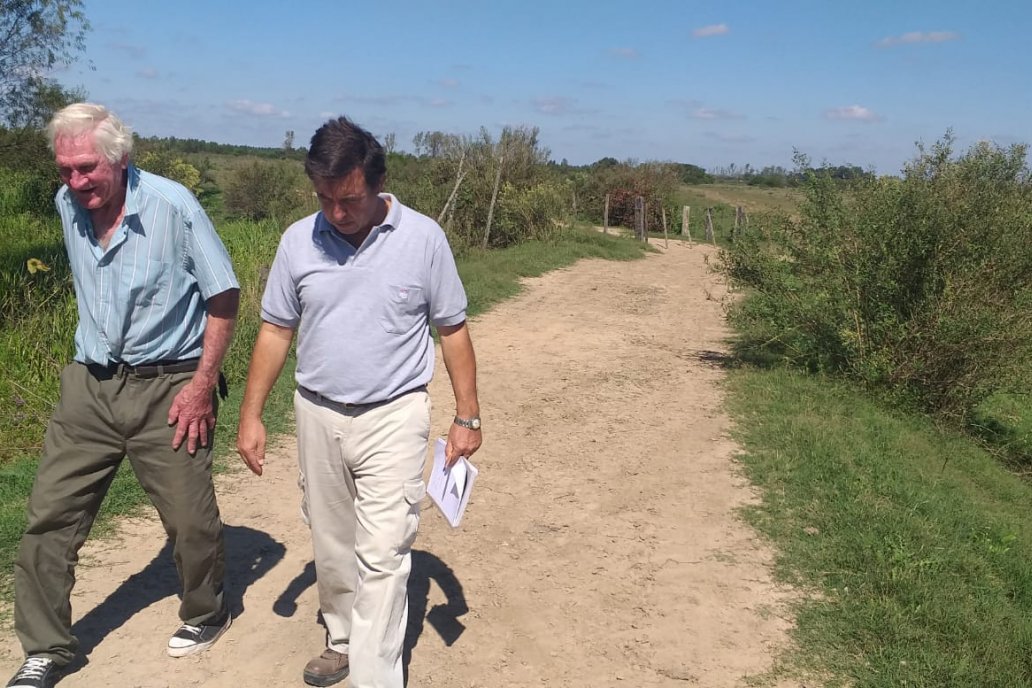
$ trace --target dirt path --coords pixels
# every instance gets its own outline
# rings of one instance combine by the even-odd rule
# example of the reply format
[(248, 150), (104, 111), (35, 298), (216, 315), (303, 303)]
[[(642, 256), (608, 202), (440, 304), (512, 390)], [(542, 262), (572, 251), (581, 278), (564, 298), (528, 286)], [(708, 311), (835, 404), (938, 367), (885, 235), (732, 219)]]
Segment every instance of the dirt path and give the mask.
[[(629, 263), (590, 261), (528, 281), (526, 292), (471, 324), (479, 362), (486, 445), (474, 460), (482, 472), (465, 520), (456, 532), (427, 504), (410, 582), (409, 686), (472, 687), (743, 686), (746, 678), (766, 670), (786, 635), (782, 592), (769, 579), (770, 554), (733, 512), (753, 497), (736, 468), (721, 403), (719, 355), (725, 332), (719, 300), (724, 289), (704, 263), (709, 247), (674, 244), (660, 254)], [(227, 525), (228, 579), (237, 617), (230, 632), (208, 653), (175, 661), (164, 654), (164, 643), (177, 624), (174, 572), (160, 526), (153, 517), (130, 520), (114, 540), (87, 543), (73, 599), (79, 636), (90, 662), (58, 685), (136, 687), (229, 686), (301, 686), (301, 667), (322, 645), (308, 535), (298, 515), (295, 459), (289, 439), (269, 459), (264, 478), (238, 472), (219, 481), (220, 502)], [(431, 390), (435, 405), (435, 430), (445, 433), (453, 405), (442, 365)], [(21, 660), (17, 642), (6, 632), (0, 663), (5, 679)]]

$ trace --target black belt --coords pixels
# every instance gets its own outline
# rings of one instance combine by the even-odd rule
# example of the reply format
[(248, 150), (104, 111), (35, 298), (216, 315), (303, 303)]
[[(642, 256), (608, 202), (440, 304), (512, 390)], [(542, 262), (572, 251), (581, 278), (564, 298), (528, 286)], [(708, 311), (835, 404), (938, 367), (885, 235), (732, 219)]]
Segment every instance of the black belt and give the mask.
[(108, 379), (126, 374), (144, 378), (150, 378), (163, 375), (197, 371), (199, 362), (199, 358), (190, 359), (173, 361), (161, 361), (149, 364), (133, 365), (122, 362), (111, 362), (105, 365), (93, 363), (86, 365), (91, 373), (97, 378)]
[[(122, 362), (111, 362), (105, 365), (95, 363), (85, 364), (90, 372), (97, 380), (108, 380), (125, 375), (129, 375), (140, 378), (155, 378), (160, 376), (180, 373), (195, 372), (198, 368), (200, 358), (170, 361), (161, 361), (149, 364), (133, 365)], [(224, 376), (220, 371), (218, 381), (218, 388), (219, 396), (224, 400), (228, 395), (228, 385)]]
[(301, 395), (313, 402), (319, 404), (341, 411), (348, 411), (363, 410), (386, 404), (412, 393), (426, 391), (426, 386), (424, 385), (405, 391), (384, 400), (374, 402), (362, 403), (338, 402), (304, 386), (298, 385), (298, 390)]

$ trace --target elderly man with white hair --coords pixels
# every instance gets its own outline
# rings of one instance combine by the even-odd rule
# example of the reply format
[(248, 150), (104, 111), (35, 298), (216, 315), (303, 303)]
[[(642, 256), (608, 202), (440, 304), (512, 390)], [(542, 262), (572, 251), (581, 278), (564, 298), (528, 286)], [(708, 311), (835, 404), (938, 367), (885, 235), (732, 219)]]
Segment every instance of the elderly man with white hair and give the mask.
[(78, 307), (74, 360), (62, 370), (60, 399), (49, 422), (28, 508), (28, 523), (15, 564), (15, 629), (27, 656), (8, 688), (47, 688), (76, 656), (78, 642), (71, 632), (71, 594), (78, 555), (120, 463), (126, 457), (158, 512), (174, 548), (174, 558), (182, 587), (181, 624), (168, 642), (167, 653), (176, 658), (207, 649), (229, 626), (232, 619), (223, 596), (224, 553), (222, 524), (211, 477), (212, 445), (223, 359), (234, 330), (240, 290), (227, 253), (208, 217), (192, 194), (179, 183), (135, 168), (130, 162), (132, 133), (115, 115), (100, 105), (77, 103), (57, 112), (46, 130), (63, 185), (54, 199), (61, 218)]

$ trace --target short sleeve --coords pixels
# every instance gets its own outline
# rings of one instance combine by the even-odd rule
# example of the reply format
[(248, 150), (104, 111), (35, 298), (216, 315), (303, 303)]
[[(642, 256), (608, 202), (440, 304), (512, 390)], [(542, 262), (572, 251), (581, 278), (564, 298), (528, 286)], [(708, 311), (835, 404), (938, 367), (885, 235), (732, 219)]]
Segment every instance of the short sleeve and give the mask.
[(203, 298), (207, 300), (213, 296), (231, 289), (239, 289), (239, 284), (235, 275), (230, 258), (226, 249), (205, 212), (199, 206), (192, 210), (187, 225), (189, 263)]
[(287, 232), (281, 240), (268, 277), (261, 304), (262, 319), (278, 326), (296, 329), (300, 322), (301, 309), (296, 282), (292, 274), (287, 246)]
[(466, 319), (467, 297), (457, 269), (453, 255), (442, 230), (432, 255), (430, 270), (430, 306), (429, 319), (434, 326), (445, 326), (458, 325)]

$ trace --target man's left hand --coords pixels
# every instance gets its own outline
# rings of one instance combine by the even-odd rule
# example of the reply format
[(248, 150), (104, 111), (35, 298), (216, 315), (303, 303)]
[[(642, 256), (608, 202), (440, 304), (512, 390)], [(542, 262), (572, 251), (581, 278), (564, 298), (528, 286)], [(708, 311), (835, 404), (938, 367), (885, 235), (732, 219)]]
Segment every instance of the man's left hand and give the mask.
[(446, 458), (446, 466), (450, 467), (462, 456), (469, 458), (479, 449), (482, 443), (482, 430), (472, 430), (453, 423), (450, 428), (447, 439), (445, 452)]
[(176, 428), (172, 443), (172, 449), (178, 449), (185, 438), (187, 452), (193, 456), (199, 447), (208, 446), (209, 439), (214, 430), (216, 422), (213, 404), (213, 388), (203, 383), (195, 377), (180, 390), (170, 407), (168, 419), (169, 426), (175, 424)]

